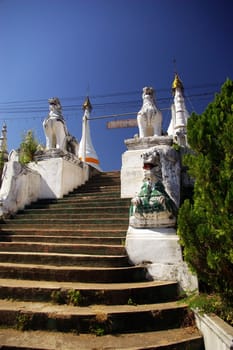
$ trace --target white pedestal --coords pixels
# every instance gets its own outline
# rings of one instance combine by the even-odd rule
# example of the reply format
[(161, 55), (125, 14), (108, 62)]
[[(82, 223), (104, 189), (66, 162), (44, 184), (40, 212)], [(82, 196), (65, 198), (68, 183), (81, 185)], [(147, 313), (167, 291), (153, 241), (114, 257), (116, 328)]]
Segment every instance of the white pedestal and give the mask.
[(174, 228), (164, 228), (140, 229), (129, 226), (126, 239), (126, 248), (130, 261), (135, 265), (142, 264), (146, 265), (148, 272), (148, 277), (154, 280), (175, 280), (179, 281), (180, 289), (188, 293), (198, 289), (198, 284), (196, 276), (192, 275), (182, 257), (182, 251), (179, 243), (179, 239)]

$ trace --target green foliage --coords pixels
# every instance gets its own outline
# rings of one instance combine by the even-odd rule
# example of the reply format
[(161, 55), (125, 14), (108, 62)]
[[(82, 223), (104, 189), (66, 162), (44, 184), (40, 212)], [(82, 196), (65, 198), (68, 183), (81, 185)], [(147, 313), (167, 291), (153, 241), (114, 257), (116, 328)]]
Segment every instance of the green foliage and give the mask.
[(102, 336), (104, 335), (112, 332), (112, 321), (109, 319), (107, 314), (100, 312), (98, 314), (98, 311), (95, 317), (92, 321), (89, 328), (89, 331), (97, 336)]
[(2, 175), (5, 162), (4, 155), (4, 151), (0, 151), (0, 185), (1, 187), (2, 179)]
[(84, 299), (80, 291), (79, 290), (75, 290), (71, 289), (73, 290), (69, 290), (67, 294), (67, 303), (70, 304), (74, 305), (75, 306), (79, 306), (83, 305), (84, 301)]
[(172, 148), (178, 152), (180, 151), (181, 147), (181, 146), (176, 143), (173, 143)]
[(200, 294), (194, 294), (182, 300), (182, 301), (187, 303), (190, 308), (195, 309), (201, 314), (209, 314), (213, 313), (217, 315), (221, 318), (228, 323), (233, 326), (233, 309), (231, 304), (226, 303), (226, 301), (222, 299), (220, 295), (218, 294), (207, 294), (204, 293)]
[(31, 325), (32, 317), (32, 315), (26, 314), (18, 314), (16, 318), (16, 329), (20, 330), (21, 331), (29, 330)]
[(233, 140), (233, 81), (227, 80), (223, 86), (220, 93), (216, 95), (215, 99), (207, 108), (202, 115), (193, 114), (188, 122), (188, 141), (194, 153), (185, 156), (184, 161), (189, 168), (190, 175), (195, 179), (193, 204), (188, 199), (184, 202), (179, 211), (178, 220), (178, 231), (184, 250), (184, 256), (193, 271), (197, 273), (199, 280), (210, 286), (213, 291), (218, 292), (227, 300), (232, 300), (233, 294), (233, 154), (232, 150)]
[(90, 332), (91, 333), (96, 335), (97, 336), (102, 336), (106, 334), (105, 331), (105, 330), (104, 326), (96, 324), (92, 326), (91, 326), (89, 330)]
[(0, 151), (0, 171), (2, 171), (4, 166), (5, 161), (4, 158), (4, 151)]
[(26, 164), (33, 160), (33, 157), (37, 149), (38, 145), (38, 143), (36, 139), (35, 138), (33, 131), (29, 130), (23, 137), (23, 139), (20, 145), (19, 154), (19, 160), (21, 164)]
[(127, 302), (128, 305), (136, 306), (137, 304), (134, 302), (132, 298), (129, 298)]
[(51, 294), (50, 298), (51, 296), (51, 301), (56, 304), (65, 304), (66, 302), (65, 298), (62, 292), (60, 291), (62, 290), (54, 290), (54, 292), (53, 290)]

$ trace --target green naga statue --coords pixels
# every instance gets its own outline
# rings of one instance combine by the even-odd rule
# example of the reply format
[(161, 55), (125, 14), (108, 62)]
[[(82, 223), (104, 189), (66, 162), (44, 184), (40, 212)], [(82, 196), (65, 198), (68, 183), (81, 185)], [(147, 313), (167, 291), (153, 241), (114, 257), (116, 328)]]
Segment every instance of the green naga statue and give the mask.
[[(161, 180), (162, 178), (160, 159), (160, 156), (158, 152), (154, 152), (150, 153), (145, 153), (142, 155), (143, 159), (143, 163), (144, 175), (143, 183), (141, 187), (139, 192), (136, 197), (132, 199), (131, 203), (130, 212), (130, 216), (135, 216), (139, 218), (142, 216), (143, 218), (150, 217), (150, 220), (153, 219), (153, 213), (167, 213), (167, 217), (170, 219), (175, 217), (177, 213), (177, 209), (175, 204), (166, 191), (163, 184)], [(155, 215), (156, 219), (158, 219), (158, 215)]]

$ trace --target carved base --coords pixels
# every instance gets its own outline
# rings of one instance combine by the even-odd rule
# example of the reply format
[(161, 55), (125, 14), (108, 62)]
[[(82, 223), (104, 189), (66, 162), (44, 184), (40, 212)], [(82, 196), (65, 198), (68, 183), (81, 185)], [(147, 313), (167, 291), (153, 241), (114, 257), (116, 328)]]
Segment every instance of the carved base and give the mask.
[(150, 148), (156, 146), (172, 146), (173, 142), (173, 138), (169, 136), (148, 136), (150, 137), (146, 137), (140, 138), (141, 137), (136, 137), (129, 139), (127, 139), (124, 141), (126, 146), (128, 150), (138, 150), (138, 149), (142, 150)]
[(45, 151), (40, 151), (36, 152), (35, 156), (34, 157), (36, 161), (40, 160), (44, 160), (52, 158), (61, 158), (66, 154), (61, 149), (53, 148)]
[(73, 153), (67, 152), (62, 151), (61, 149), (60, 149), (55, 148), (44, 151), (40, 151), (36, 152), (35, 157), (34, 155), (34, 160), (37, 161), (47, 160), (53, 158), (62, 158), (66, 160), (70, 161), (81, 166), (83, 166), (83, 162), (75, 155)]
[(129, 222), (130, 226), (137, 228), (147, 228), (168, 227), (174, 227), (176, 223), (176, 218), (171, 213), (167, 211), (162, 211), (164, 212), (157, 212), (144, 214), (140, 214), (135, 212), (133, 216), (130, 217)]

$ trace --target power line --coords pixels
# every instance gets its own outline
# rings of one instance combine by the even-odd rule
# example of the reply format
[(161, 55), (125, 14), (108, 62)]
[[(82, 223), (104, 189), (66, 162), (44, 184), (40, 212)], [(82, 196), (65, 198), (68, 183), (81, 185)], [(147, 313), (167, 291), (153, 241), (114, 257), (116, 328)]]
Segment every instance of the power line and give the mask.
[[(48, 109), (44, 107), (21, 106), (19, 107), (6, 107), (0, 108), (0, 113), (15, 114), (15, 113), (19, 114), (26, 113), (47, 113)], [(129, 100), (127, 101), (120, 101), (100, 103), (93, 104), (94, 109), (101, 109), (109, 107), (113, 107), (117, 108), (121, 107), (128, 108), (131, 106), (138, 106), (142, 104), (142, 100)], [(203, 98), (207, 98), (214, 95), (215, 92), (211, 91), (213, 92), (207, 92), (189, 95), (187, 97), (189, 100), (190, 103), (190, 98), (198, 99)], [(63, 108), (64, 111), (77, 111), (82, 110), (82, 105), (77, 104), (74, 104), (70, 105), (64, 105)], [(161, 97), (163, 98), (158, 98), (156, 101), (157, 104), (161, 104), (168, 103), (173, 98), (169, 97)]]
[[(134, 90), (136, 91), (116, 92), (107, 94), (103, 94), (91, 95), (91, 99), (105, 98), (109, 98), (122, 96), (137, 95), (141, 95), (142, 91), (140, 90)], [(17, 104), (21, 104), (42, 103), (46, 103), (48, 102), (48, 98), (45, 98), (41, 99), (36, 99), (12, 101), (0, 102), (0, 106), (2, 105)], [(196, 89), (200, 89), (218, 87), (218, 88), (223, 84), (221, 83), (204, 83), (206, 84), (196, 85), (190, 85), (185, 87), (185, 91), (187, 90)], [(60, 97), (61, 102), (62, 101), (67, 101), (78, 100), (82, 101), (87, 97), (83, 95), (82, 96), (66, 97)], [(157, 89), (155, 88), (156, 95), (159, 92), (165, 92), (170, 93), (171, 89), (165, 88), (159, 88)]]

